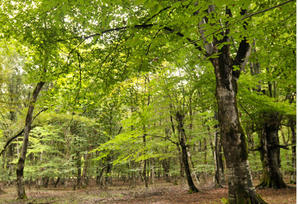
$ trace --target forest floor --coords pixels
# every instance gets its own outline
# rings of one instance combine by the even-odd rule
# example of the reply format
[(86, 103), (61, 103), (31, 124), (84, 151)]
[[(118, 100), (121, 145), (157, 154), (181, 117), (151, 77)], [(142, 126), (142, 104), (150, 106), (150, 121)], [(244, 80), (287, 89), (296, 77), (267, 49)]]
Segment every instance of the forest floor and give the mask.
[[(200, 188), (200, 192), (191, 194), (189, 192), (186, 184), (175, 185), (171, 183), (161, 182), (155, 183), (146, 188), (142, 185), (138, 185), (132, 188), (132, 187), (125, 185), (110, 186), (110, 187), (104, 189), (97, 187), (89, 187), (76, 190), (72, 190), (72, 188), (30, 188), (26, 188), (27, 195), (29, 199), (25, 201), (16, 201), (16, 191), (15, 187), (4, 188), (5, 193), (0, 195), (0, 204), (86, 204), (109, 203), (117, 204), (115, 203), (126, 204), (124, 203), (133, 204), (176, 204), (180, 203), (203, 204), (219, 204), (223, 203), (222, 200), (227, 197), (227, 187), (221, 188), (212, 188), (207, 186)], [(279, 190), (268, 189), (258, 190), (262, 197), (270, 204), (296, 204), (296, 190), (295, 185), (291, 185), (291, 188)]]

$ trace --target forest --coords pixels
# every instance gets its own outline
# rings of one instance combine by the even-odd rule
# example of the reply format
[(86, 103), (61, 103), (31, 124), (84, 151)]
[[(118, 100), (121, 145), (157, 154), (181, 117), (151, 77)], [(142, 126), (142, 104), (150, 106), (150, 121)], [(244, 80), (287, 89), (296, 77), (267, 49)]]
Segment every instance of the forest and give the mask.
[(240, 204), (296, 204), (296, 1), (291, 0), (67, 0), (0, 0), (0, 204), (95, 203), (161, 203)]

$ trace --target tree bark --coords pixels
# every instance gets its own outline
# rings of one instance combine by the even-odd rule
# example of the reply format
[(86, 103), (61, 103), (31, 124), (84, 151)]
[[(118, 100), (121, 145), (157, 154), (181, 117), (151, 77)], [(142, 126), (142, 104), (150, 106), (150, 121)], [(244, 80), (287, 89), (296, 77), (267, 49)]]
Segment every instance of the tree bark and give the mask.
[(112, 164), (112, 156), (108, 155), (110, 156), (107, 156), (107, 166), (105, 179), (105, 183), (108, 184), (112, 184), (112, 179), (111, 174), (113, 165)]
[(18, 161), (17, 166), (16, 172), (17, 178), (17, 189), (18, 199), (26, 199), (26, 196), (24, 182), (24, 174), (23, 174), (25, 163), (29, 139), (29, 135), (31, 128), (33, 111), (34, 111), (36, 101), (39, 94), (45, 82), (39, 82), (36, 86), (31, 97), (25, 122), (24, 135), (22, 147)]
[[(163, 174), (166, 181), (166, 182), (170, 182), (169, 172), (170, 168), (170, 158), (168, 158), (161, 161), (161, 162), (163, 170)], [(166, 128), (165, 130), (165, 134), (166, 136), (165, 141), (167, 140), (166, 138), (169, 137), (170, 130)], [(166, 146), (164, 150), (164, 153), (167, 153), (168, 151), (168, 147)]]
[(290, 182), (294, 184), (296, 184), (296, 122), (294, 118), (292, 118), (294, 117), (290, 118), (289, 123), (292, 135), (292, 149), (291, 147), (292, 153), (292, 168), (293, 168), (291, 176), (291, 180)]
[(225, 181), (224, 174), (224, 168), (222, 156), (222, 150), (221, 152), (222, 147), (220, 139), (220, 136), (218, 131), (216, 131), (215, 136), (215, 146), (214, 150), (215, 164), (215, 178), (214, 176), (215, 182), (215, 186), (218, 187), (222, 188)]
[[(142, 162), (144, 162), (143, 166), (143, 170), (142, 175), (144, 179), (145, 187), (148, 188), (148, 181), (147, 172), (147, 168), (148, 160), (146, 159)], [(144, 124), (143, 126), (143, 142), (144, 150), (144, 154), (146, 154), (146, 135), (147, 137), (146, 132), (146, 128)]]
[(82, 165), (80, 152), (76, 152), (76, 163), (77, 173), (77, 177), (76, 188), (80, 188), (81, 186), (81, 182), (82, 178), (81, 180), (82, 177), (81, 172), (82, 174), (81, 169), (81, 167)]
[(105, 168), (107, 168), (107, 166), (104, 166), (104, 167), (100, 169), (98, 166), (96, 173), (97, 174), (96, 179), (96, 184), (99, 185), (100, 185), (104, 182), (101, 182), (102, 178)]
[(166, 159), (162, 160), (163, 173), (166, 181), (166, 182), (170, 182), (170, 177), (169, 173), (170, 167), (170, 161), (169, 159)]
[[(233, 61), (230, 55), (230, 48), (228, 44), (225, 45), (218, 51), (215, 46), (213, 52), (220, 54), (217, 58), (210, 59), (213, 65), (216, 78), (216, 96), (218, 108), (218, 116), (221, 139), (226, 160), (228, 184), (229, 188), (228, 199), (230, 204), (247, 203), (253, 203), (257, 204), (262, 203), (266, 203), (256, 192), (252, 182), (251, 173), (249, 169), (248, 158), (248, 153), (245, 135), (240, 123), (236, 97), (237, 93), (237, 81), (240, 74), (240, 70), (233, 70), (235, 65), (240, 66), (247, 54), (249, 47), (245, 39), (241, 41), (237, 55)], [(229, 38), (225, 35), (220, 43), (229, 42)]]
[(260, 143), (261, 150), (260, 150), (263, 169), (263, 176), (261, 182), (257, 187), (265, 187), (278, 189), (282, 188), (286, 188), (287, 186), (284, 181), (280, 169), (280, 151), (278, 131), (279, 129), (281, 119), (278, 113), (265, 113), (263, 116), (264, 120), (262, 125), (264, 125), (260, 134)]
[(87, 152), (84, 156), (84, 163), (82, 177), (83, 181), (83, 185), (86, 185), (87, 186), (89, 182), (88, 174), (88, 170), (90, 163), (90, 157), (91, 155)]
[(190, 192), (198, 192), (198, 190), (195, 185), (192, 178), (188, 158), (186, 142), (186, 137), (184, 128), (183, 124), (184, 116), (179, 112), (177, 112), (176, 115), (176, 119), (178, 123), (177, 127), (179, 134), (179, 143), (181, 148), (182, 160), (184, 168), (185, 173), (187, 180)]
[(58, 177), (54, 184), (54, 186), (56, 189), (60, 181), (60, 177)]

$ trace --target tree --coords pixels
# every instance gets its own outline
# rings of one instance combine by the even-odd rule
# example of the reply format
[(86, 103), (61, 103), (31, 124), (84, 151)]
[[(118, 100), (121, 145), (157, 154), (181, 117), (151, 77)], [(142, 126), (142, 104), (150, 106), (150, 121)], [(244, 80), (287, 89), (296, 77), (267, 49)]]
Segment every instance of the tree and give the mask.
[[(242, 98), (240, 102), (249, 115), (250, 121), (255, 130), (251, 130), (258, 132), (260, 143), (258, 149), (261, 154), (261, 159), (263, 166), (263, 179), (258, 187), (281, 188), (286, 187), (280, 169), (281, 165), (280, 158), (280, 148), (287, 148), (280, 144), (279, 131), (282, 127), (282, 121), (294, 114), (291, 110), (289, 96), (293, 95), (294, 90), (291, 84), (295, 84), (295, 79), (291, 78), (295, 71), (292, 67), (296, 60), (291, 56), (293, 52), (294, 39), (293, 28), (291, 27), (293, 19), (287, 13), (292, 10), (293, 5), (290, 4), (283, 7), (281, 12), (275, 13), (267, 13), (264, 15), (273, 17), (273, 19), (266, 18), (260, 18), (256, 17), (256, 26), (251, 31), (255, 33), (252, 45), (252, 51), (250, 59), (250, 67), (246, 71), (245, 79), (251, 81), (248, 83), (240, 82), (245, 86), (239, 91)], [(258, 28), (265, 23), (268, 25), (265, 33)], [(288, 24), (286, 30), (282, 25), (287, 22)], [(280, 23), (278, 25), (274, 19), (280, 19)], [(267, 39), (265, 42), (260, 39)], [(247, 87), (250, 91), (246, 92)], [(288, 46), (284, 47), (285, 43)]]

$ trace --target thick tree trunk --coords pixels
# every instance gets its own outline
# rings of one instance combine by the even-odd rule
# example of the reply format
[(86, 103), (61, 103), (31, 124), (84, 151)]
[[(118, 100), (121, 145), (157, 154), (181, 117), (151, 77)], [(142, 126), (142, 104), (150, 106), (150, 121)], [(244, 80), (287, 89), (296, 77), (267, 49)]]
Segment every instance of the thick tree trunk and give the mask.
[(178, 128), (179, 136), (179, 143), (181, 148), (182, 160), (184, 168), (185, 173), (187, 180), (190, 192), (198, 192), (198, 190), (195, 185), (192, 178), (188, 158), (186, 142), (186, 138), (185, 131), (183, 126), (183, 122), (184, 116), (179, 112), (177, 112), (176, 115), (176, 119), (178, 123), (177, 130)]
[(262, 130), (260, 134), (261, 158), (263, 169), (263, 177), (258, 187), (265, 187), (278, 189), (282, 188), (286, 188), (287, 186), (284, 181), (280, 169), (280, 152), (279, 139), (278, 132), (280, 124), (280, 116), (276, 113), (265, 113), (263, 118), (264, 118)]
[(26, 117), (24, 130), (24, 134), (23, 143), (19, 158), (17, 165), (16, 173), (17, 177), (17, 189), (18, 199), (26, 199), (26, 196), (24, 182), (24, 173), (23, 175), (25, 163), (29, 139), (29, 135), (31, 128), (33, 113), (36, 101), (39, 94), (42, 88), (45, 83), (43, 82), (39, 82), (36, 86), (33, 92), (32, 97), (29, 104), (28, 111)]
[[(239, 61), (243, 60), (244, 56), (240, 57), (240, 55), (245, 55), (247, 46), (246, 41), (242, 41), (239, 49), (240, 51), (237, 55), (236, 60), (236, 64), (233, 61), (230, 56), (229, 49), (229, 45), (224, 45), (218, 53), (220, 53), (218, 58), (210, 59), (214, 67), (216, 79), (216, 96), (218, 108), (218, 116), (221, 139), (226, 160), (228, 185), (229, 185), (229, 191), (228, 195), (229, 203), (233, 204), (248, 203), (255, 203), (253, 204), (265, 203), (262, 199), (256, 192), (252, 182), (251, 174), (249, 169), (248, 158), (248, 151), (244, 132), (240, 124), (238, 112), (236, 96), (237, 94), (237, 82), (240, 72), (233, 72), (233, 66), (236, 65), (241, 65)], [(224, 37), (223, 42), (228, 41), (228, 37)]]

